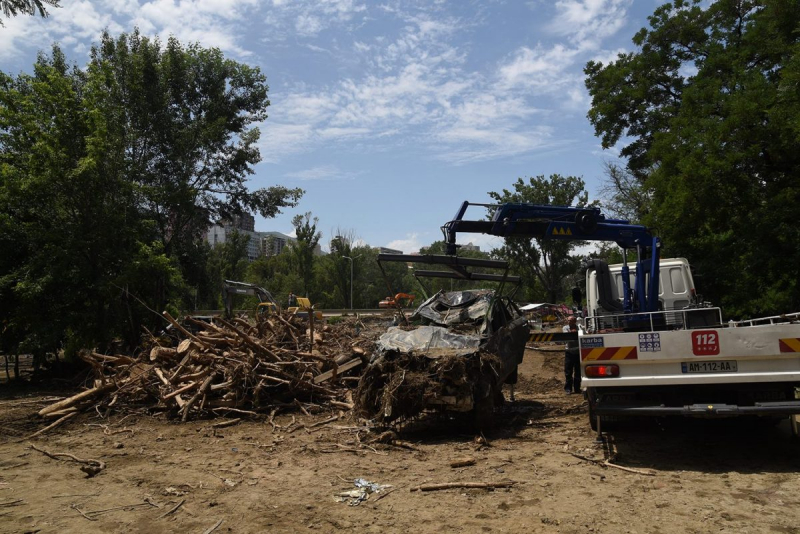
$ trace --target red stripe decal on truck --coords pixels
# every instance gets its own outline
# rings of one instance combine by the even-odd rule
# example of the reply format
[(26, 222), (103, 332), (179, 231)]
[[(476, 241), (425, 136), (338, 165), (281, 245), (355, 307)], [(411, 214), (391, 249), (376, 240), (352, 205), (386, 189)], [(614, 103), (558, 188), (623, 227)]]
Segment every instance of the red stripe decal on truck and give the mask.
[(637, 347), (633, 346), (627, 347), (617, 347), (585, 348), (581, 349), (581, 360), (586, 361), (613, 360), (623, 360), (638, 359)]
[(796, 338), (783, 338), (779, 340), (780, 352), (785, 353), (795, 353), (800, 352), (800, 339)]

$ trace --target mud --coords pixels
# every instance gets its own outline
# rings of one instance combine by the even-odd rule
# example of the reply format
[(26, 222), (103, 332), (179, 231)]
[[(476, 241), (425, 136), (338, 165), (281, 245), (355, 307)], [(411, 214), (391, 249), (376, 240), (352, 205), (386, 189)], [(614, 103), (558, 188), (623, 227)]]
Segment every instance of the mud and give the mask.
[[(103, 418), (97, 413), (84, 413), (31, 443), (44, 450), (103, 460), (107, 468), (89, 479), (74, 461), (52, 459), (30, 448), (24, 438), (44, 426), (34, 413), (66, 392), (19, 390), (0, 385), (0, 533), (87, 533), (205, 532), (215, 526), (218, 533), (302, 532), (474, 532), (547, 533), (800, 532), (800, 446), (791, 436), (786, 422), (770, 428), (740, 420), (647, 421), (596, 440), (588, 425), (585, 402), (579, 395), (564, 396), (561, 386), (562, 354), (527, 350), (513, 401), (498, 408), (494, 433), (483, 437), (466, 431), (455, 417), (424, 417), (413, 420), (398, 436), (407, 447), (368, 443), (372, 433), (347, 413), (306, 405), (278, 410), (271, 424), (264, 418), (215, 429), (219, 419), (176, 424), (142, 410)], [(355, 478), (390, 486), (357, 506), (337, 501), (336, 494), (354, 489)], [(514, 481), (509, 489), (452, 489), (426, 492), (410, 491), (421, 484), (451, 482), (492, 483)], [(476, 464), (452, 469), (451, 461), (472, 457)], [(605, 460), (652, 476), (599, 465)]]

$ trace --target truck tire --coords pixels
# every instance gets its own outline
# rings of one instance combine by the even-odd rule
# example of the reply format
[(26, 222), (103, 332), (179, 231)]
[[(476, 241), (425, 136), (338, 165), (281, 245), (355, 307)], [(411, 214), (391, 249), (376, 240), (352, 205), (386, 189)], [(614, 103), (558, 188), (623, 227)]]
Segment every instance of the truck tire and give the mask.
[[(595, 407), (597, 402), (596, 393), (594, 388), (587, 388), (588, 413), (591, 430), (597, 432), (597, 416), (595, 413)], [(601, 431), (613, 430), (618, 427), (622, 418), (617, 416), (600, 416)]]

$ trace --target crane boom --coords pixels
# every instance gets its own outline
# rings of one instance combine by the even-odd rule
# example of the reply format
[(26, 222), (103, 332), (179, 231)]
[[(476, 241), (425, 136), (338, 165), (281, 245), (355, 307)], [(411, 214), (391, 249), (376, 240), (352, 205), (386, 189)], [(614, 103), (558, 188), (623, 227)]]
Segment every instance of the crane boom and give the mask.
[[(442, 226), (447, 255), (456, 255), (458, 246), (456, 242), (458, 232), (481, 233), (502, 237), (519, 237), (575, 241), (615, 241), (623, 250), (624, 266), (622, 271), (623, 291), (623, 310), (628, 313), (635, 311), (647, 312), (658, 311), (660, 240), (648, 227), (631, 223), (626, 220), (606, 218), (599, 208), (544, 205), (522, 203), (480, 204), (465, 201), (453, 219)], [(630, 271), (627, 265), (627, 250), (635, 249), (637, 253), (637, 267), (636, 288), (632, 299), (630, 288)], [(492, 212), (489, 220), (464, 220), (468, 206), (483, 206)]]

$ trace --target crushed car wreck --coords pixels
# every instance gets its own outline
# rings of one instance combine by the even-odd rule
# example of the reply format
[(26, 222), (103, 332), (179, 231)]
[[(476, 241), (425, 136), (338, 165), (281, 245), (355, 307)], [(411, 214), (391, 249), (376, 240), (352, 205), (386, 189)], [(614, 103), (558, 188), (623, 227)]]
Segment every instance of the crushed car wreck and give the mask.
[(497, 296), (495, 291), (484, 289), (438, 293), (424, 302), (410, 317), (413, 326), (393, 327), (381, 336), (371, 361), (361, 378), (355, 398), (356, 408), (363, 417), (386, 423), (399, 422), (433, 409), (473, 413), (475, 425), (480, 431), (490, 427), (495, 404), (502, 399), (502, 383), (515, 383), (517, 367), (521, 362), (530, 330), (525, 318), (511, 298)]

